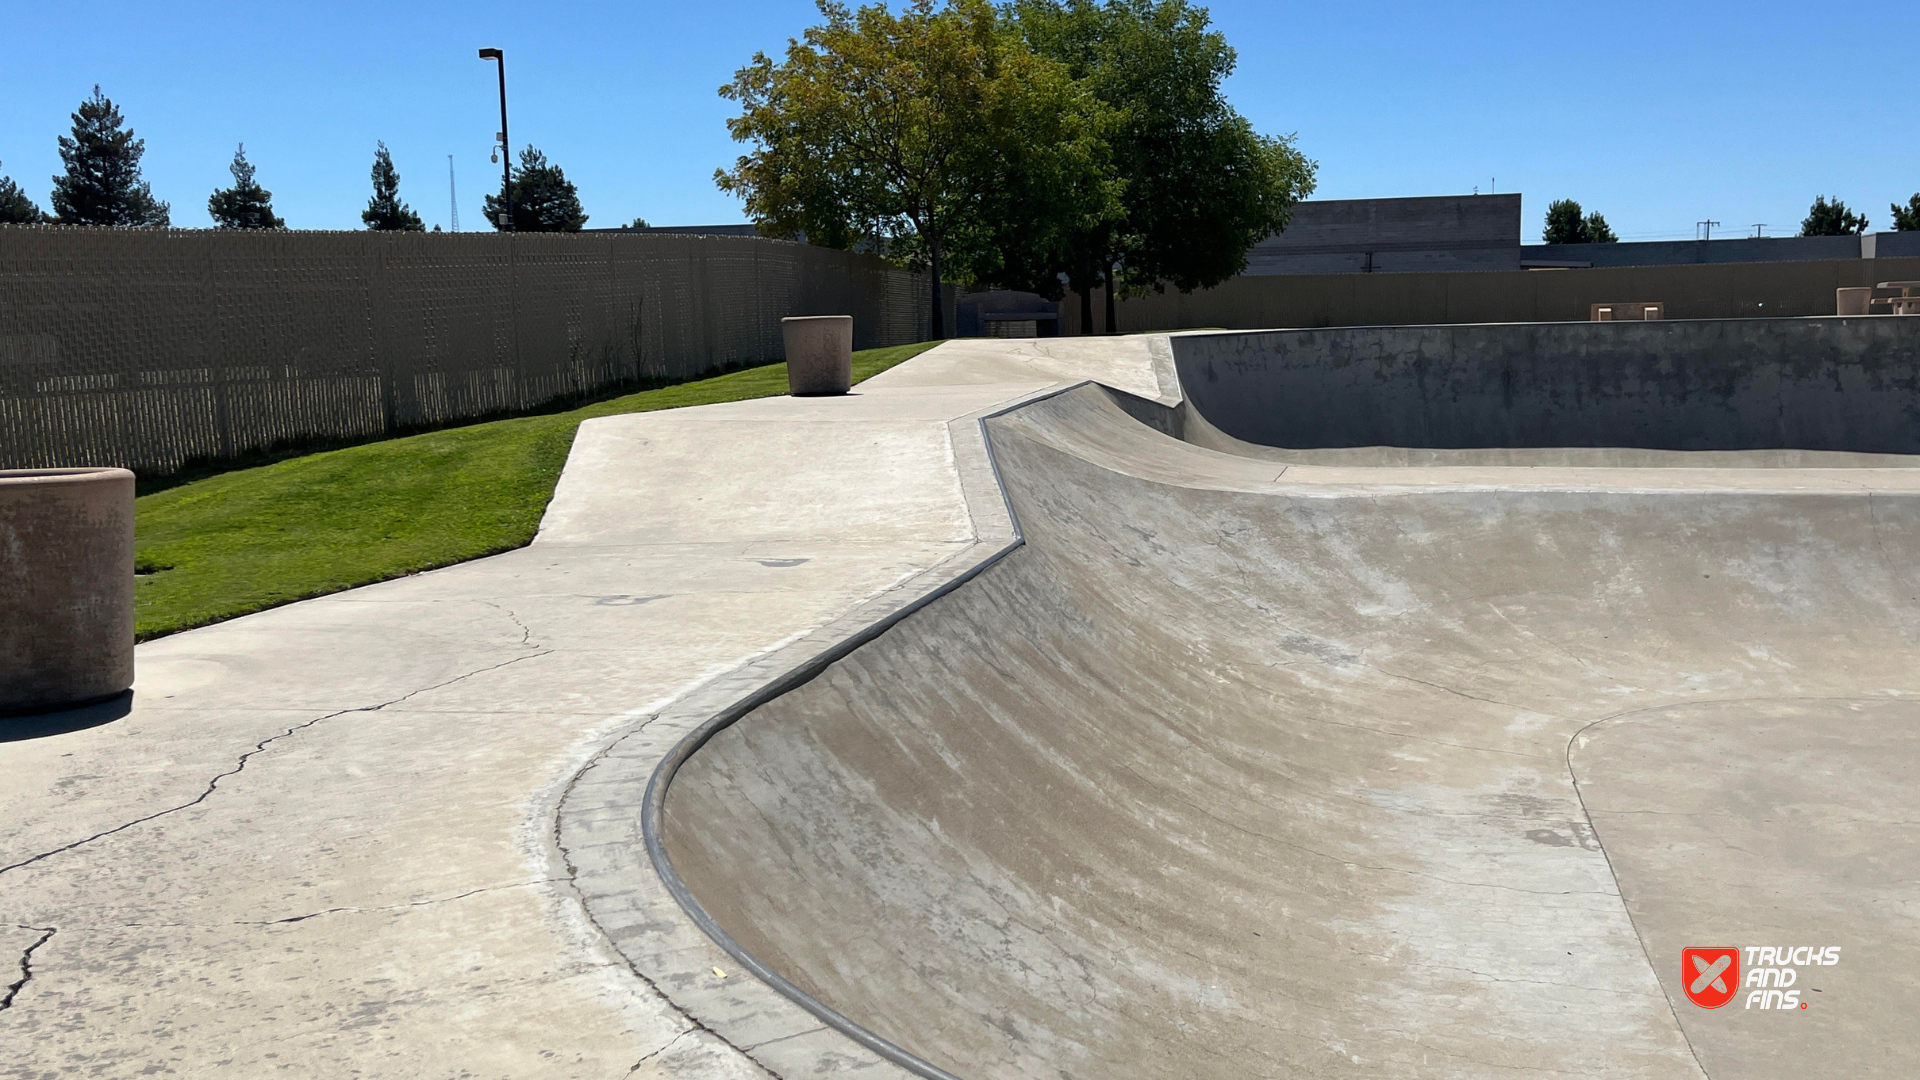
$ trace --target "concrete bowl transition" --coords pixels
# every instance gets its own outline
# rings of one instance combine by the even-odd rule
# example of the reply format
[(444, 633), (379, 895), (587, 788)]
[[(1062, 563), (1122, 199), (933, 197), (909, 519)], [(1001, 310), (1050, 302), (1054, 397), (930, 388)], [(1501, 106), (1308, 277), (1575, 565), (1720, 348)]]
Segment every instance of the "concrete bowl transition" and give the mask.
[(125, 469), (0, 470), (0, 613), (0, 714), (44, 710), (88, 703), (122, 693), (132, 685), (134, 673), (134, 475)]
[[(1183, 335), (1172, 341), (1184, 402), (1172, 408), (1087, 383), (985, 421), (994, 461), (1024, 542), (996, 564), (706, 740), (670, 778), (659, 832), (672, 867), (713, 924), (808, 999), (890, 1044), (922, 1075), (1003, 1078), (1910, 1075), (1920, 1061), (1903, 1031), (1920, 1012), (1920, 860), (1907, 834), (1920, 815), (1920, 467), (1920, 322), (1863, 319), (1394, 329)], [(1684, 946), (1839, 946), (1839, 964), (1798, 969), (1800, 1009), (1699, 1008), (1685, 997)]]

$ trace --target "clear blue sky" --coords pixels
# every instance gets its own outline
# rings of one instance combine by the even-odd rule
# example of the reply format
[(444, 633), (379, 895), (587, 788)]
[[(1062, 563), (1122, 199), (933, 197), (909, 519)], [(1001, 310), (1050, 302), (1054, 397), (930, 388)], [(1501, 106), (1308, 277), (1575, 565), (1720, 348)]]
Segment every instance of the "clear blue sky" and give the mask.
[[(507, 50), (513, 141), (539, 145), (578, 185), (594, 226), (617, 225), (641, 214), (657, 225), (741, 221), (740, 204), (714, 189), (710, 176), (738, 152), (722, 126), (731, 109), (714, 91), (756, 49), (775, 51), (817, 16), (807, 0), (604, 4), (108, 3), (54, 5), (9, 20), (0, 48), (0, 165), (45, 207), (68, 114), (98, 81), (147, 143), (146, 174), (178, 225), (206, 226), (205, 197), (224, 182), (233, 146), (241, 140), (292, 228), (359, 228), (375, 139), (386, 140), (403, 175), (402, 193), (430, 224), (448, 222), (447, 155), (456, 159), (464, 229), (481, 227), (480, 198), (499, 178), (486, 158), (497, 115), (493, 66), (474, 57), (483, 44)], [(1773, 3), (1623, 3), (1600, 11), (1587, 5), (1362, 3), (1306, 5), (1230, 0), (1210, 7), (1241, 57), (1229, 96), (1266, 133), (1298, 132), (1301, 148), (1321, 163), (1319, 198), (1346, 198), (1498, 191), (1525, 193), (1525, 237), (1535, 240), (1547, 201), (1567, 195), (1604, 214), (1625, 239), (1688, 238), (1703, 217), (1722, 221), (1721, 233), (1792, 232), (1815, 194), (1836, 195), (1889, 229), (1888, 203), (1920, 191), (1920, 142), (1909, 135), (1911, 102), (1899, 75), (1910, 36), (1888, 8), (1850, 15)]]

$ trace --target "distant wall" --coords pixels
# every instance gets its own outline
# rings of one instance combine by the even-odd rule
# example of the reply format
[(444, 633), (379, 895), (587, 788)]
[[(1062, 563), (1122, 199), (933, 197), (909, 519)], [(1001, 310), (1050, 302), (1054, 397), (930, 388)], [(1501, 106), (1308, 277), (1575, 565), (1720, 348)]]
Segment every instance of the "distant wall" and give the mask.
[[(1203, 328), (1244, 329), (1456, 323), (1578, 321), (1587, 319), (1591, 303), (1653, 300), (1665, 303), (1670, 320), (1830, 315), (1835, 311), (1834, 288), (1895, 280), (1920, 280), (1920, 257), (1833, 260), (1470, 273), (1331, 274), (1234, 278), (1214, 289), (1185, 294), (1175, 292), (1121, 300), (1117, 312), (1121, 332)], [(1066, 333), (1079, 332), (1079, 298), (1070, 293), (1061, 312)], [(1095, 292), (1095, 327), (1104, 329), (1104, 295)]]
[(1785, 261), (1920, 257), (1920, 232), (1889, 232), (1841, 236), (1803, 236), (1680, 241), (1632, 242), (1601, 244), (1546, 244), (1522, 246), (1520, 258), (1523, 264), (1575, 262), (1598, 267)]
[(1679, 450), (1801, 449), (1920, 454), (1920, 317), (1826, 318), (1502, 325), (1375, 327), (1180, 336), (1172, 340), (1183, 391), (1196, 411), (1224, 433), (1248, 442), (1291, 448), (1378, 446), (1433, 448), (1500, 447), (1633, 447)]
[(1297, 204), (1285, 230), (1258, 243), (1248, 254), (1247, 276), (1368, 272), (1475, 271), (1517, 270), (1520, 266), (1521, 195), (1509, 194), (1345, 200), (1310, 200)]
[(853, 314), (856, 348), (908, 343), (928, 337), (928, 280), (867, 256), (753, 237), (627, 233), (519, 235), (181, 231), (0, 227), (0, 468), (111, 465), (165, 473), (189, 459), (228, 457), (290, 439), (360, 436), (518, 409), (632, 380), (686, 378), (724, 366), (783, 358), (780, 317), (807, 314)]

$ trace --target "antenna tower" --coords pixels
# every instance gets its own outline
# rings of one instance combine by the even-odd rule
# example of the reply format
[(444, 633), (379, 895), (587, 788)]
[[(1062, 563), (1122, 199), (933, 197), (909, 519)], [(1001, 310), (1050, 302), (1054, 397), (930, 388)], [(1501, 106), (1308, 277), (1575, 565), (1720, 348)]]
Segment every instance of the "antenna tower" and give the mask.
[(453, 155), (448, 155), (449, 165), (450, 217), (450, 231), (456, 233), (460, 231), (459, 218), (457, 204), (457, 192), (455, 184), (454, 163)]

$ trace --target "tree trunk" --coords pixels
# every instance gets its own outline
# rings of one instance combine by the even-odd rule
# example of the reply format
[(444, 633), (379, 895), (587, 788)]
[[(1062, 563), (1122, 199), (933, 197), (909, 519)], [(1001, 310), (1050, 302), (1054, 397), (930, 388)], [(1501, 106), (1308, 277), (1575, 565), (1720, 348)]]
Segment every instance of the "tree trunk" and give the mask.
[(939, 243), (936, 241), (929, 244), (931, 277), (931, 329), (930, 340), (944, 340), (946, 336), (943, 311), (941, 250)]
[(1069, 275), (1070, 282), (1079, 298), (1079, 332), (1081, 336), (1092, 336), (1094, 332), (1093, 303), (1093, 285), (1094, 267), (1090, 253), (1083, 249), (1077, 255), (1079, 262), (1078, 273)]
[(1115, 266), (1110, 260), (1105, 267), (1106, 274), (1105, 307), (1106, 333), (1110, 335), (1117, 334), (1115, 288)]

